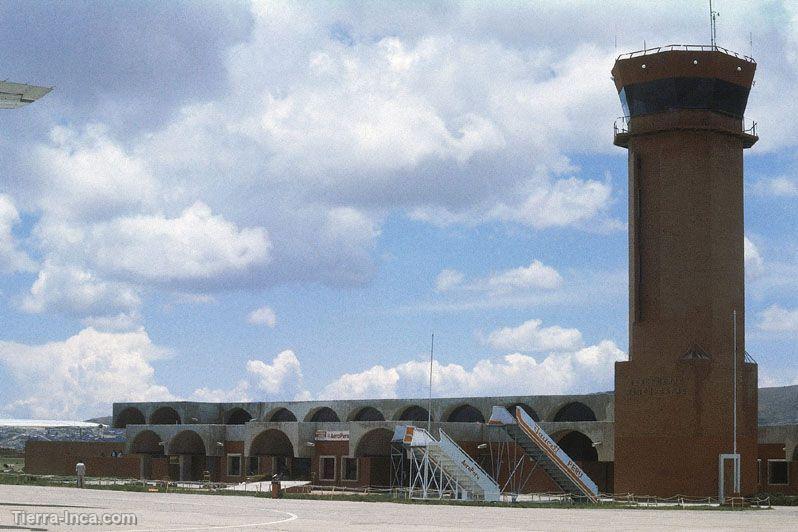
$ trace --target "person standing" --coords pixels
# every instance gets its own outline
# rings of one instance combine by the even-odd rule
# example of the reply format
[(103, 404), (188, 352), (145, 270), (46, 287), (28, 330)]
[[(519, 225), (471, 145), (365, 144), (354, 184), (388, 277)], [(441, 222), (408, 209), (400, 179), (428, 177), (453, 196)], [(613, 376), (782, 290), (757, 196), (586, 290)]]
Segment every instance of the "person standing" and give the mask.
[(84, 463), (80, 460), (76, 465), (75, 470), (77, 478), (77, 488), (84, 488), (84, 481), (86, 469)]

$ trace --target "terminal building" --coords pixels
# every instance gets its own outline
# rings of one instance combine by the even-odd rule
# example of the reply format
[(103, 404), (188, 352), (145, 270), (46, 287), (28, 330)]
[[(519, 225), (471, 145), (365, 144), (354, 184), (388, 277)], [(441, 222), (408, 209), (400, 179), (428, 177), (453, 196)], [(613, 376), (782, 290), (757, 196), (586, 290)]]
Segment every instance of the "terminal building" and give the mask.
[[(611, 71), (624, 114), (615, 127), (614, 144), (627, 150), (629, 182), (629, 360), (615, 364), (615, 392), (565, 396), (481, 397), (422, 400), (403, 399), (314, 402), (201, 403), (115, 403), (112, 424), (127, 431), (124, 456), (119, 457), (119, 470), (136, 471), (142, 478), (194, 480), (207, 476), (216, 481), (233, 482), (260, 475), (309, 480), (316, 485), (395, 487), (403, 466), (394, 463), (394, 427), (401, 425), (425, 426), (431, 420), (431, 434), (442, 429), (504, 488), (509, 473), (494, 449), (517, 452), (505, 433), (486, 423), (494, 406), (521, 407), (604, 492), (662, 496), (716, 496), (722, 483), (726, 493), (776, 492), (798, 494), (798, 387), (757, 389), (758, 366), (745, 350), (743, 152), (758, 141), (755, 125), (748, 126), (744, 114), (757, 65), (754, 60), (715, 46), (674, 45), (620, 55)], [(514, 492), (555, 491), (558, 486), (541, 470), (532, 470)]]
[[(284, 479), (306, 480), (321, 486), (390, 488), (397, 485), (391, 440), (396, 425), (427, 426), (429, 400), (381, 400), (224, 403), (176, 402), (115, 403), (113, 410), (113, 427), (126, 430), (126, 443), (87, 443), (39, 442), (27, 449), (26, 464), (30, 464), (29, 473), (68, 473), (78, 459), (87, 463), (89, 475), (164, 480), (204, 480), (206, 471), (212, 481), (236, 483), (255, 478), (269, 478), (276, 474)], [(432, 434), (442, 427), (472, 457), (504, 485), (509, 472), (497, 466), (499, 444), (508, 442), (505, 433), (485, 423), (493, 406), (522, 407), (595, 482), (603, 493), (616, 493), (615, 396), (610, 392), (584, 395), (449, 398), (432, 400)], [(754, 460), (755, 491), (798, 494), (798, 386), (760, 389), (757, 456)], [(541, 471), (534, 471), (524, 483), (513, 487), (520, 492), (556, 492), (558, 487)], [(710, 493), (686, 493), (685, 495), (714, 495)]]

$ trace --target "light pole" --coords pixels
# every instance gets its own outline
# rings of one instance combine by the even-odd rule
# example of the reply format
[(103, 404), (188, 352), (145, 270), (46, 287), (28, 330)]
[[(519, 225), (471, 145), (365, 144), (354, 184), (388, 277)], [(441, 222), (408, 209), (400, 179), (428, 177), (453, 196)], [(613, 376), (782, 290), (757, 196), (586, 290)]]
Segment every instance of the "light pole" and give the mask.
[(428, 408), (428, 425), (427, 429), (431, 434), (431, 417), (432, 407), (431, 409), (432, 401), (432, 385), (433, 363), (434, 339), (434, 333), (432, 333), (431, 340), (430, 356), (429, 379), (429, 385)]

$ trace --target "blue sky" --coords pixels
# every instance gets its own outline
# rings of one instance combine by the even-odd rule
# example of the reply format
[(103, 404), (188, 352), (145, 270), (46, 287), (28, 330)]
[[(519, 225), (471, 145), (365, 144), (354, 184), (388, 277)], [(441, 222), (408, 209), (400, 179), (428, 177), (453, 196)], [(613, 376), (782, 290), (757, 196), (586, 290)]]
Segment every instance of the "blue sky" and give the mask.
[[(518, 2), (475, 3), (279, 2), (40, 3), (8, 1), (0, 4), (0, 61), (5, 79), (55, 86), (54, 91), (34, 105), (0, 114), (0, 319), (0, 398), (4, 416), (72, 418), (107, 414), (114, 400), (258, 400), (426, 395), (429, 334), (436, 333), (435, 395), (575, 393), (612, 389), (613, 362), (625, 359), (627, 347), (626, 151), (612, 145), (612, 122), (622, 112), (609, 75), (616, 54), (658, 44), (706, 42), (709, 31), (703, 2), (601, 2)], [(761, 141), (746, 153), (747, 350), (760, 362), (760, 386), (798, 383), (798, 269), (796, 147), (798, 143), (798, 11), (788, 2), (718, 2), (720, 45), (755, 56), (759, 67), (747, 115), (757, 121)]]

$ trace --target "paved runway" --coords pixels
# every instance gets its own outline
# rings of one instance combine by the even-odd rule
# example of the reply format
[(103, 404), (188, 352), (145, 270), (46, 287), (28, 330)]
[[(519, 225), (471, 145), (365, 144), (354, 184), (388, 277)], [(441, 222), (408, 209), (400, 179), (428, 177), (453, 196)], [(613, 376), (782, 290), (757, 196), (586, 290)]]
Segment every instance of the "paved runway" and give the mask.
[[(798, 525), (798, 507), (786, 507), (770, 510), (735, 512), (726, 511), (579, 509), (534, 509), (444, 506), (335, 501), (285, 500), (235, 496), (164, 494), (5, 485), (0, 487), (0, 529), (8, 527), (19, 530), (110, 530), (114, 531), (265, 530), (406, 530), (410, 527), (415, 530), (638, 530), (645, 529), (668, 530), (698, 529), (751, 530), (755, 529), (795, 530)], [(137, 518), (137, 526), (114, 525), (72, 526), (15, 523), (13, 512), (27, 512), (27, 519), (34, 520), (36, 512), (43, 512), (56, 518), (69, 511), (73, 519), (79, 516), (98, 518), (120, 512), (134, 513)]]

